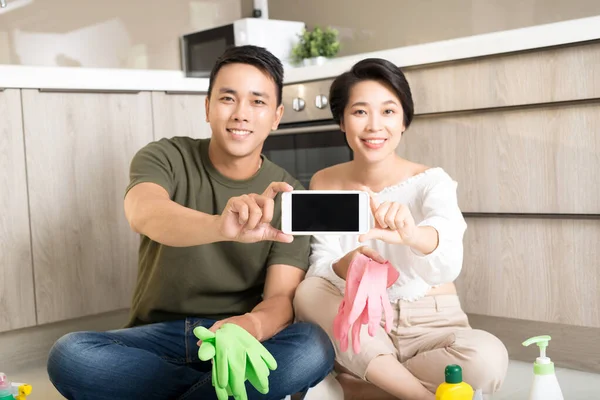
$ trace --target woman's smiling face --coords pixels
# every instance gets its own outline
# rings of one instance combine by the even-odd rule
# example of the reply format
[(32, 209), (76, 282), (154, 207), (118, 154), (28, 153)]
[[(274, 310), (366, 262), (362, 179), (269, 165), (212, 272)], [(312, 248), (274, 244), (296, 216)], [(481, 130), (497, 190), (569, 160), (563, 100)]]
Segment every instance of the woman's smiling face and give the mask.
[(349, 100), (344, 111), (344, 115), (340, 125), (345, 134), (349, 145), (354, 152), (354, 158), (372, 163), (381, 161), (394, 154), (396, 149), (399, 144), (402, 134), (405, 129), (403, 108), (397, 95), (385, 85), (377, 81), (371, 80), (366, 80), (357, 83), (350, 89)]

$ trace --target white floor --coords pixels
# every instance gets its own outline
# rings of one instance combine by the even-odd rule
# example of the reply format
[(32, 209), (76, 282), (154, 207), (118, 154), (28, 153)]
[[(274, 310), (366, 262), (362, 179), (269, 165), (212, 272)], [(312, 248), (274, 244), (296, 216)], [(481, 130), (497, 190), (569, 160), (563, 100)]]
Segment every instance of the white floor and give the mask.
[[(560, 368), (556, 368), (557, 376), (562, 389), (565, 400), (600, 400), (600, 374), (594, 374)], [(506, 380), (501, 391), (494, 396), (493, 400), (527, 400), (530, 385), (533, 377), (531, 364), (513, 360), (510, 365)], [(45, 369), (42, 367), (20, 372), (5, 371), (13, 381), (29, 383), (33, 385), (33, 391), (27, 400), (57, 400), (62, 398), (48, 380)]]
[[(556, 368), (556, 374), (565, 400), (600, 400), (600, 374), (595, 374), (561, 368)], [(533, 369), (531, 364), (518, 361), (511, 361), (506, 380), (501, 390), (492, 398), (495, 400), (527, 400), (531, 384), (533, 380)]]

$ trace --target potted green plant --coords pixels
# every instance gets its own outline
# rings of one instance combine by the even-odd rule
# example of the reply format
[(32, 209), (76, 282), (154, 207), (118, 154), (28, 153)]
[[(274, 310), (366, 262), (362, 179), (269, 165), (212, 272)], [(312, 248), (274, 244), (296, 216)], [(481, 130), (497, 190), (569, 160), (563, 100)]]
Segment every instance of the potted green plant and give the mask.
[(311, 31), (305, 29), (299, 37), (299, 42), (292, 48), (292, 58), (296, 63), (306, 65), (322, 65), (327, 58), (335, 57), (339, 51), (340, 47), (340, 43), (338, 37), (338, 31), (330, 27), (323, 29), (317, 26)]

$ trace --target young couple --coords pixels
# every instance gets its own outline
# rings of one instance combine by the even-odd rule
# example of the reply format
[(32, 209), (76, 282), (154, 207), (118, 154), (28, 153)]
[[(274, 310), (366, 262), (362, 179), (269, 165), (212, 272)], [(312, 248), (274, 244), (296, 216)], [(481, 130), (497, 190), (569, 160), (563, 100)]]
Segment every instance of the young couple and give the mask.
[[(194, 328), (203, 326), (214, 332), (225, 323), (237, 324), (261, 342), (277, 362), (277, 368), (269, 373), (269, 394), (263, 395), (247, 382), (248, 399), (281, 399), (290, 394), (306, 392), (331, 372), (335, 361), (346, 397), (418, 399), (434, 399), (433, 391), (444, 379), (444, 367), (455, 362), (463, 367), (465, 380), (489, 395), (499, 388), (507, 368), (507, 353), (500, 341), (488, 333), (470, 328), (452, 283), (461, 271), (463, 234), (466, 226), (457, 204), (456, 184), (441, 168), (430, 168), (400, 158), (395, 151), (413, 118), (413, 104), (409, 85), (400, 69), (383, 59), (364, 59), (334, 81), (330, 95), (331, 110), (355, 155), (353, 161), (317, 172), (311, 182), (311, 189), (368, 189), (372, 192), (375, 228), (362, 237), (293, 237), (280, 232), (281, 192), (302, 188), (295, 178), (260, 154), (269, 132), (276, 129), (284, 111), (282, 104), (283, 69), (279, 60), (263, 48), (244, 46), (227, 49), (211, 71), (205, 118), (211, 124), (212, 139), (201, 140), (181, 137), (156, 141), (139, 150), (132, 161), (124, 203), (125, 213), (132, 229), (141, 235), (138, 278), (127, 328), (105, 332), (74, 332), (59, 339), (50, 352), (48, 367), (50, 379), (61, 394), (70, 399), (215, 399), (210, 361), (200, 361)], [(359, 253), (378, 261), (388, 260), (401, 275), (387, 292), (396, 314), (391, 334), (380, 328), (373, 338), (363, 329), (361, 353), (341, 352), (332, 332), (333, 321), (343, 297), (348, 266)]]

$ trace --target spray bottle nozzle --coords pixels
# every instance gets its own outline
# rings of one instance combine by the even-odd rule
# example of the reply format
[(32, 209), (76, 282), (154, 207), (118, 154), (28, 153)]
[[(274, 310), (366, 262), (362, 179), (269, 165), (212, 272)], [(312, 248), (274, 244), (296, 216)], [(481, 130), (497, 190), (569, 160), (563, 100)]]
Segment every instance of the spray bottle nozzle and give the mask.
[(521, 344), (524, 346), (528, 346), (534, 343), (540, 348), (540, 358), (546, 358), (546, 348), (548, 347), (548, 343), (551, 339), (552, 338), (548, 335), (544, 335), (540, 336), (532, 337)]
[(531, 338), (522, 343), (524, 346), (528, 346), (534, 343), (540, 348), (540, 357), (538, 357), (534, 363), (534, 374), (539, 375), (545, 375), (554, 374), (554, 365), (549, 357), (546, 356), (546, 348), (548, 347), (548, 343), (551, 339), (551, 337), (547, 335), (544, 335)]

